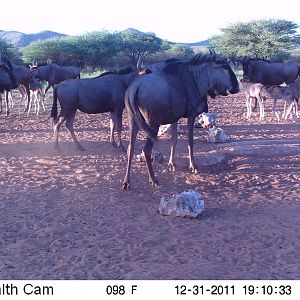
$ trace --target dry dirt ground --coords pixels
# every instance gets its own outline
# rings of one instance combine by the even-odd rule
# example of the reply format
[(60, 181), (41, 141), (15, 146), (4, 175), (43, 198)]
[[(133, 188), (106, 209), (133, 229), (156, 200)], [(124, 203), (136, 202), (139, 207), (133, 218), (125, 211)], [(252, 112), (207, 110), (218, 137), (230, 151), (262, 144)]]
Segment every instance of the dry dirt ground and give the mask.
[[(47, 111), (36, 117), (32, 112), (29, 117), (22, 112), (24, 106), (17, 103), (8, 117), (0, 114), (0, 279), (300, 279), (300, 120), (270, 121), (271, 102), (267, 106), (267, 119), (260, 123), (256, 113), (250, 121), (244, 119), (244, 96), (241, 94), (209, 100), (210, 111), (217, 113), (219, 125), (232, 140), (227, 144), (211, 144), (206, 142), (207, 130), (195, 128), (195, 156), (200, 172), (196, 174), (189, 173), (187, 155), (187, 141), (185, 133), (180, 135), (177, 150), (177, 172), (168, 172), (167, 163), (170, 144), (168, 136), (160, 137), (155, 146), (165, 157), (165, 163), (155, 165), (155, 171), (161, 185), (157, 189), (149, 186), (145, 163), (134, 161), (132, 168), (132, 191), (123, 191), (121, 187), (126, 165), (126, 154), (108, 143), (109, 123), (108, 114), (92, 115), (77, 113), (75, 122), (76, 134), (87, 151), (77, 151), (64, 125), (60, 137), (62, 153), (56, 152), (53, 147), (53, 135), (49, 119), (51, 104), (51, 94), (47, 98)], [(157, 212), (161, 196), (169, 196), (193, 188), (201, 194), (205, 202), (205, 212), (196, 219), (162, 216)], [(128, 144), (127, 122), (125, 112), (123, 137), (124, 145)], [(142, 146), (143, 135), (139, 134), (137, 150)], [(182, 129), (186, 132), (186, 120), (181, 120)]]

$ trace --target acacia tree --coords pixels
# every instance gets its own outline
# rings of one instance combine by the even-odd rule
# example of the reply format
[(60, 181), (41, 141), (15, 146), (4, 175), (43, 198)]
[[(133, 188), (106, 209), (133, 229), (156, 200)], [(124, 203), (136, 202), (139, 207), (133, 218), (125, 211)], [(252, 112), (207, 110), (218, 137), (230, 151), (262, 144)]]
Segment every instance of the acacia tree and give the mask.
[(283, 60), (289, 56), (289, 52), (300, 44), (300, 35), (296, 35), (298, 26), (296, 23), (290, 21), (279, 19), (278, 20), (270, 19), (268, 20), (258, 20), (247, 22), (240, 22), (232, 24), (225, 28), (221, 29), (222, 34), (213, 36), (209, 41), (209, 42), (216, 51), (227, 56), (256, 56), (268, 59), (274, 59)]
[(191, 58), (195, 53), (192, 47), (191, 47), (187, 45), (170, 44), (170, 48), (166, 50), (160, 51), (154, 54), (149, 55), (147, 58), (147, 63), (151, 63), (156, 61), (165, 60), (171, 58), (176, 58), (182, 60), (186, 60)]
[(50, 60), (56, 63), (67, 65), (68, 64), (76, 65), (83, 67), (86, 65), (94, 67), (102, 66), (119, 52), (121, 47), (121, 41), (119, 35), (115, 33), (101, 32), (92, 32), (81, 36), (73, 37), (49, 39), (33, 43), (26, 47), (23, 53), (23, 58), (28, 64), (34, 61), (41, 62), (46, 62)]
[(121, 33), (122, 41), (122, 51), (125, 56), (129, 57), (132, 63), (136, 62), (139, 56), (143, 56), (144, 57), (150, 54), (156, 53), (160, 51), (169, 49), (169, 43), (164, 41), (156, 36), (154, 33), (141, 33), (137, 34), (133, 33)]
[(15, 62), (20, 62), (21, 53), (20, 52), (18, 48), (16, 47), (11, 43), (2, 38), (0, 38), (0, 53), (7, 56)]

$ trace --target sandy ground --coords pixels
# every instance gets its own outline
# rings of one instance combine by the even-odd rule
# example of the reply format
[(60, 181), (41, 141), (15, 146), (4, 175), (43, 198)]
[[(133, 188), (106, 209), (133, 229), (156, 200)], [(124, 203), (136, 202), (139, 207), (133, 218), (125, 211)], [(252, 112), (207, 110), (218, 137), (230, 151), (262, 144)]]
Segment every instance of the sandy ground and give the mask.
[[(8, 117), (0, 114), (0, 279), (300, 279), (300, 120), (270, 121), (271, 102), (267, 107), (267, 119), (260, 123), (256, 113), (250, 121), (244, 119), (244, 96), (241, 94), (209, 100), (210, 110), (218, 114), (218, 124), (231, 139), (227, 144), (211, 144), (206, 142), (207, 130), (195, 128), (195, 158), (200, 170), (199, 174), (192, 174), (188, 170), (186, 134), (181, 134), (177, 150), (177, 172), (168, 172), (167, 163), (170, 145), (168, 136), (162, 136), (155, 146), (164, 154), (165, 163), (155, 165), (155, 171), (161, 185), (157, 188), (149, 187), (146, 167), (144, 163), (133, 161), (131, 191), (123, 191), (121, 187), (126, 165), (126, 153), (111, 146), (108, 141), (109, 123), (108, 114), (94, 115), (77, 114), (75, 122), (76, 134), (87, 151), (77, 151), (64, 125), (60, 137), (62, 153), (56, 152), (53, 147), (53, 135), (49, 119), (52, 95), (47, 96), (47, 111), (36, 117), (32, 112), (29, 117), (22, 112), (24, 106), (17, 103)], [(161, 197), (184, 191), (191, 188), (199, 192), (205, 201), (205, 212), (196, 219), (162, 216), (157, 212)], [(125, 113), (123, 137), (124, 145), (128, 144), (127, 122)], [(143, 139), (142, 133), (135, 148), (140, 149)], [(186, 132), (186, 120), (181, 120), (182, 129)]]

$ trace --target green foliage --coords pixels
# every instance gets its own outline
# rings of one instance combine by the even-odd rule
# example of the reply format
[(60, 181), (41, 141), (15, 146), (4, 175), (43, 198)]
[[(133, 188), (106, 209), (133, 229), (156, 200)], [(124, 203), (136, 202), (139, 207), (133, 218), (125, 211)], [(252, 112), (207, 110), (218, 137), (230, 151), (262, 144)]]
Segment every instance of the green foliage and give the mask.
[(96, 67), (105, 64), (107, 60), (116, 55), (120, 50), (121, 41), (118, 34), (113, 34), (106, 32), (92, 32), (82, 36), (53, 39), (50, 39), (33, 43), (28, 46), (23, 53), (23, 58), (28, 64), (34, 61), (41, 62), (45, 62), (49, 60), (56, 63), (64, 65), (77, 65), (81, 67), (85, 65)]
[(122, 52), (125, 56), (129, 57), (133, 64), (136, 62), (139, 56), (148, 56), (146, 55), (157, 53), (157, 52), (169, 49), (169, 43), (164, 41), (159, 38), (153, 33), (134, 34), (126, 33), (121, 33), (122, 41)]
[(148, 59), (151, 63), (152, 62), (169, 59), (170, 58), (177, 58), (183, 60), (191, 58), (195, 53), (191, 47), (187, 45), (171, 44), (170, 43), (169, 49), (158, 52), (154, 53), (156, 54), (149, 55)]
[(21, 54), (18, 48), (14, 46), (13, 45), (13, 44), (6, 41), (5, 39), (1, 38), (0, 39), (0, 53), (9, 57), (14, 62), (19, 62), (21, 57)]
[(229, 25), (227, 28), (221, 29), (223, 34), (214, 36), (208, 41), (217, 52), (227, 56), (249, 56), (254, 57), (256, 56), (271, 59), (283, 60), (287, 58), (291, 50), (300, 45), (300, 36), (295, 33), (298, 25), (290, 21), (278, 19), (280, 20), (269, 19), (271, 20), (257, 20), (244, 23), (245, 22), (240, 22)]
[(36, 62), (43, 63), (50, 61), (64, 65), (77, 65), (83, 68), (87, 66), (93, 69), (99, 67), (103, 68), (113, 65), (120, 64), (120, 57), (125, 56), (129, 58), (131, 63), (136, 63), (138, 55), (145, 56), (169, 48), (169, 44), (163, 41), (151, 33), (141, 34), (110, 33), (105, 31), (101, 32), (92, 32), (81, 36), (73, 37), (49, 39), (33, 43), (26, 47), (23, 53), (23, 60), (28, 63)]

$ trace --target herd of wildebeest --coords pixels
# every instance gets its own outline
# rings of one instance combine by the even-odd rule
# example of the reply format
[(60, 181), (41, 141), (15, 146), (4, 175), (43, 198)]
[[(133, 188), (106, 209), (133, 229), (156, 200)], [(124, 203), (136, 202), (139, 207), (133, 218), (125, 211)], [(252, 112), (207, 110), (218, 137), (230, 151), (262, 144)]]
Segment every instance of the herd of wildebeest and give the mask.
[[(171, 124), (172, 141), (170, 158), (168, 164), (171, 169), (175, 169), (174, 157), (177, 140), (177, 123), (180, 118), (187, 118), (188, 134), (189, 167), (191, 171), (198, 172), (193, 157), (193, 127), (196, 117), (203, 112), (208, 112), (208, 96), (213, 97), (217, 95), (225, 96), (237, 93), (242, 89), (246, 97), (246, 118), (250, 118), (252, 110), (252, 98), (259, 105), (261, 121), (264, 117), (264, 100), (268, 97), (273, 99), (273, 115), (279, 117), (276, 107), (276, 101), (282, 98), (285, 102), (284, 119), (294, 113), (298, 116), (298, 102), (300, 94), (300, 66), (296, 63), (277, 63), (258, 58), (243, 57), (235, 59), (235, 63), (240, 63), (243, 70), (243, 76), (239, 83), (227, 59), (211, 50), (208, 54), (197, 54), (191, 59), (185, 61), (176, 59), (170, 59), (153, 63), (145, 66), (139, 57), (136, 67), (128, 67), (118, 71), (106, 72), (97, 77), (80, 79), (80, 69), (72, 66), (60, 66), (54, 63), (27, 68), (23, 66), (14, 65), (6, 56), (1, 56), (0, 63), (0, 92), (5, 94), (6, 114), (9, 115), (9, 91), (18, 88), (27, 98), (26, 111), (30, 110), (34, 94), (37, 105), (51, 86), (53, 89), (53, 102), (51, 114), (53, 121), (55, 147), (59, 150), (58, 138), (61, 125), (66, 121), (66, 126), (78, 148), (84, 150), (75, 135), (73, 128), (74, 119), (77, 109), (85, 113), (92, 114), (110, 112), (110, 144), (123, 148), (121, 139), (122, 121), (122, 114), (125, 106), (128, 114), (129, 137), (127, 170), (123, 183), (123, 189), (130, 189), (130, 170), (133, 157), (133, 150), (138, 131), (143, 130), (147, 136), (143, 150), (149, 174), (149, 180), (152, 185), (158, 185), (151, 162), (151, 156), (153, 145), (156, 139), (160, 125)], [(47, 88), (43, 92), (40, 84), (44, 81), (48, 82)], [(60, 104), (60, 111), (58, 114), (57, 100)], [(115, 141), (115, 129), (118, 134)], [(1, 98), (1, 113), (2, 111), (2, 96)]]

